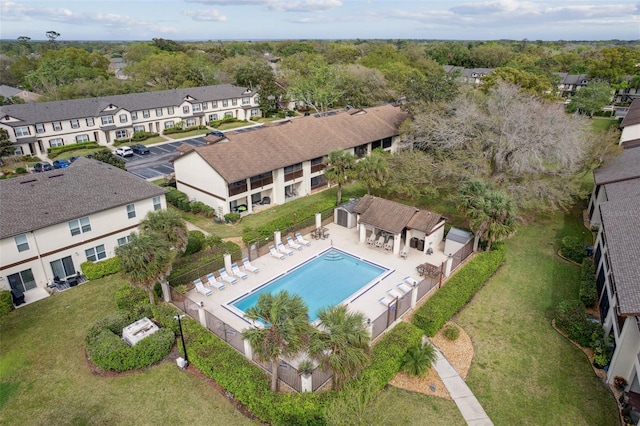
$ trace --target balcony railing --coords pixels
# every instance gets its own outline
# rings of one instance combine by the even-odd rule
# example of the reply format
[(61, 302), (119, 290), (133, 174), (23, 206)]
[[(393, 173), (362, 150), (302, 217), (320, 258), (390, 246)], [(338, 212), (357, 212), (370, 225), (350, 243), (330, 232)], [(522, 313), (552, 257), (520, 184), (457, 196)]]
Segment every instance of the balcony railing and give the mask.
[(314, 185), (311, 186), (311, 190), (314, 190), (322, 188), (327, 186), (328, 184), (328, 182), (324, 181), (324, 182)]
[(314, 165), (311, 166), (311, 173), (313, 173), (321, 171), (325, 169), (325, 165), (321, 163)]
[(285, 181), (289, 181), (303, 176), (303, 170), (295, 170), (297, 171), (290, 172), (285, 174)]
[(229, 189), (229, 196), (232, 196), (243, 193), (247, 191), (247, 187), (246, 183), (243, 185), (233, 186), (229, 186), (228, 191)]
[(273, 183), (273, 177), (271, 176), (259, 179), (252, 179), (250, 183), (251, 187), (251, 189), (259, 188)]

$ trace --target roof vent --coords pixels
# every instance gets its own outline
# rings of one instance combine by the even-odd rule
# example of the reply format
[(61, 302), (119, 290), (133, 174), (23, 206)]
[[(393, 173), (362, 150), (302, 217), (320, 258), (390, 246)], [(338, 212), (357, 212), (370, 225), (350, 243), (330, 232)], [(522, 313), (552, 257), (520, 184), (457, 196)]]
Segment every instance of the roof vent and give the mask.
[(37, 179), (31, 179), (29, 180), (21, 181), (20, 184), (25, 184), (35, 182), (37, 182)]
[(57, 174), (48, 176), (48, 178), (55, 178), (60, 177), (65, 175), (62, 173), (59, 174)]

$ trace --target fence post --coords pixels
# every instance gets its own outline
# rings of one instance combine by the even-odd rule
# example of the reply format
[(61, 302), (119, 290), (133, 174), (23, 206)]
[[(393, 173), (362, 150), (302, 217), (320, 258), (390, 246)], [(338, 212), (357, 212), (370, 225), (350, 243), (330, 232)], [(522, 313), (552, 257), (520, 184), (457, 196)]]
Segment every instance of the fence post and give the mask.
[(252, 347), (249, 341), (245, 339), (243, 339), (244, 348), (244, 352), (245, 356), (248, 360), (252, 361), (253, 359)]
[(417, 304), (418, 294), (418, 286), (416, 285), (417, 286), (412, 286), (411, 295), (411, 308), (415, 308)]
[(208, 329), (207, 325), (206, 316), (204, 307), (203, 302), (199, 302), (198, 309), (198, 315), (199, 321), (202, 326)]
[(301, 391), (304, 392), (312, 392), (313, 385), (312, 380), (312, 375), (310, 374), (301, 374)]
[(448, 254), (447, 256), (448, 256), (446, 261), (445, 272), (444, 276), (448, 278), (451, 272), (453, 258), (452, 254)]

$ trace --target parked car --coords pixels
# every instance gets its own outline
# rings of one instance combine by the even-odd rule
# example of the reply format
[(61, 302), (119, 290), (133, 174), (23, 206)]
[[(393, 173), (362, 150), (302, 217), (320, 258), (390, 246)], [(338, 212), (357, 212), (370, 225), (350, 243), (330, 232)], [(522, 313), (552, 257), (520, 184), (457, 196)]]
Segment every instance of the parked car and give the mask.
[(77, 160), (80, 156), (73, 156), (69, 158), (69, 161), (72, 163)]
[(134, 154), (133, 150), (130, 147), (126, 146), (121, 146), (123, 147), (119, 147), (115, 150), (115, 154), (122, 157), (126, 157), (133, 156)]
[(53, 168), (51, 164), (47, 162), (38, 162), (34, 167), (34, 171), (37, 172), (41, 172), (53, 170)]
[(60, 169), (69, 167), (71, 164), (69, 160), (65, 159), (59, 159), (54, 161), (53, 162), (53, 168), (56, 169)]
[(150, 153), (150, 151), (145, 145), (139, 144), (134, 144), (136, 145), (132, 145), (131, 148), (134, 153), (142, 155)]
[(209, 132), (204, 136), (212, 136), (223, 137), (225, 136), (223, 132), (219, 131), (211, 131), (213, 132)]

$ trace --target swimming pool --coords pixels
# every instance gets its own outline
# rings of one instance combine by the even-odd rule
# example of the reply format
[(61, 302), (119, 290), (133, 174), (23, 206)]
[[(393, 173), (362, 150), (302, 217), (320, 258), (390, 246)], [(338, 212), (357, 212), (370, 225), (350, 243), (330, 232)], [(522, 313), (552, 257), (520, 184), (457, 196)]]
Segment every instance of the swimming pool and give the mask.
[(339, 304), (352, 295), (360, 290), (365, 290), (376, 283), (375, 279), (390, 270), (337, 249), (331, 248), (280, 276), (268, 282), (246, 295), (230, 303), (230, 305), (235, 307), (244, 313), (247, 309), (255, 305), (261, 293), (275, 293), (284, 290), (302, 297), (309, 309), (310, 320), (314, 322), (317, 318), (317, 311), (322, 308)]

